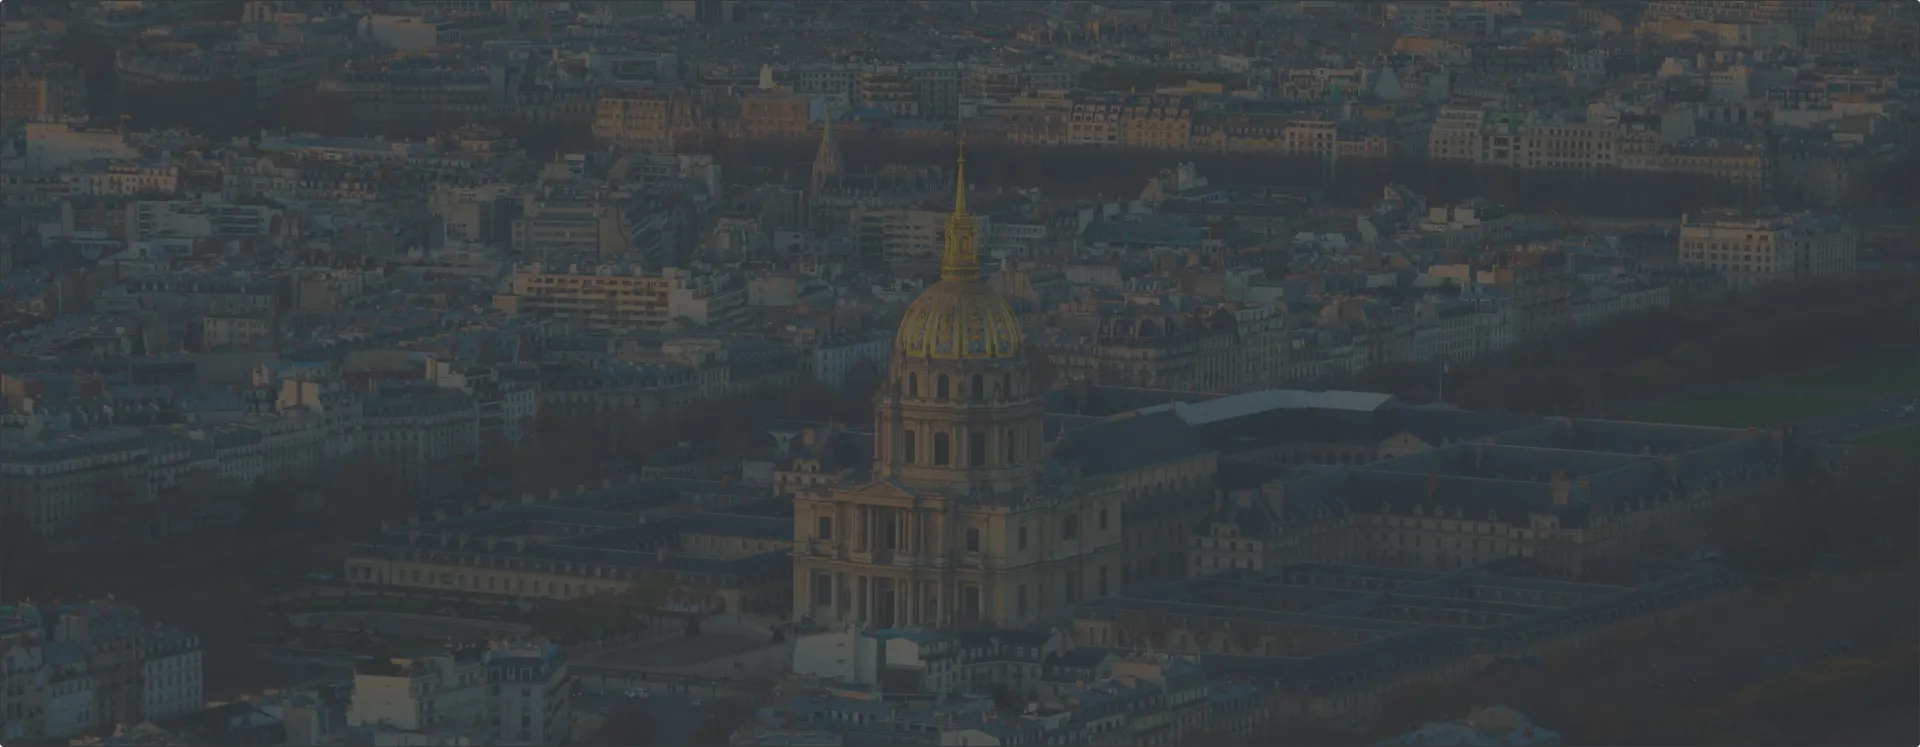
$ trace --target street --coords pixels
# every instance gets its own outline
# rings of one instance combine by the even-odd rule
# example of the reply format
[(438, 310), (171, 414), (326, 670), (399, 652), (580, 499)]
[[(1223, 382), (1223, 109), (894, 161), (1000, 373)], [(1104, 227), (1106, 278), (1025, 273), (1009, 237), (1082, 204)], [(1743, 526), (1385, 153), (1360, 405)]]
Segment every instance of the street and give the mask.
[(1920, 416), (1910, 415), (1902, 418), (1897, 414), (1898, 408), (1914, 401), (1911, 396), (1885, 397), (1886, 402), (1858, 409), (1837, 412), (1805, 419), (1796, 423), (1814, 440), (1827, 443), (1838, 443), (1874, 433), (1920, 423)]

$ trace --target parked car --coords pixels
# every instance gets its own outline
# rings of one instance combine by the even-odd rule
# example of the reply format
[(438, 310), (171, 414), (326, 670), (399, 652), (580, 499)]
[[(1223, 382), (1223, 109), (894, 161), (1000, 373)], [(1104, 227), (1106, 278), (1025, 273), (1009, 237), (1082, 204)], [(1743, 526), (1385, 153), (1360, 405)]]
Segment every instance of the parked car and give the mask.
[(648, 690), (644, 688), (630, 688), (624, 691), (625, 696), (629, 698), (642, 699), (648, 698), (650, 694)]

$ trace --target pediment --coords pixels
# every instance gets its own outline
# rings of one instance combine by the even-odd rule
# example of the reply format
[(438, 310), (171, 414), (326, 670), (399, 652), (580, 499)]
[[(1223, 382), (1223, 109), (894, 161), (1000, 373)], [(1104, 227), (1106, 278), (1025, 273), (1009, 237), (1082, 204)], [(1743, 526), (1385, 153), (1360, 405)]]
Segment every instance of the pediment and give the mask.
[(1400, 432), (1385, 439), (1378, 444), (1379, 447), (1388, 448), (1419, 449), (1431, 449), (1435, 446), (1408, 432)]
[(860, 497), (880, 499), (910, 500), (923, 494), (889, 479), (878, 479), (854, 487), (835, 489), (837, 493), (849, 497)]

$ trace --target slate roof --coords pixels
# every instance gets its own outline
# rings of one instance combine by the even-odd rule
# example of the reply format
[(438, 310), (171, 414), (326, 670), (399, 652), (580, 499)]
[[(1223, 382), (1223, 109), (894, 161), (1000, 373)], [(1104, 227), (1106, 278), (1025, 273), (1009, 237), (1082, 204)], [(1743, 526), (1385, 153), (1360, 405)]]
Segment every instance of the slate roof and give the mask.
[(1121, 473), (1151, 465), (1169, 463), (1209, 453), (1212, 449), (1175, 413), (1160, 412), (1152, 414), (1115, 418), (1065, 434), (1055, 451), (1057, 457), (1078, 465), (1082, 479)]

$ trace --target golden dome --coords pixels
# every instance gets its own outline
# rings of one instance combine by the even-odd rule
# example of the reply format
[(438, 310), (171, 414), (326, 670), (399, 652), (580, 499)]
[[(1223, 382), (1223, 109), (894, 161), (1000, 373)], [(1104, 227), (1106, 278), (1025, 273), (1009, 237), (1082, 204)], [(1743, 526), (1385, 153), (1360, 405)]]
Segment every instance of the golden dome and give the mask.
[(950, 359), (1005, 359), (1018, 357), (1020, 350), (1021, 332), (1018, 317), (1004, 299), (980, 281), (961, 281), (943, 280), (928, 289), (910, 305), (897, 332), (895, 349), (908, 357)]
[(947, 359), (1007, 359), (1019, 357), (1021, 336), (1019, 319), (1006, 301), (981, 281), (976, 224), (965, 205), (964, 159), (962, 155), (958, 164), (955, 210), (947, 219), (942, 264), (942, 280), (929, 288), (909, 306), (896, 335), (895, 351), (908, 357)]

